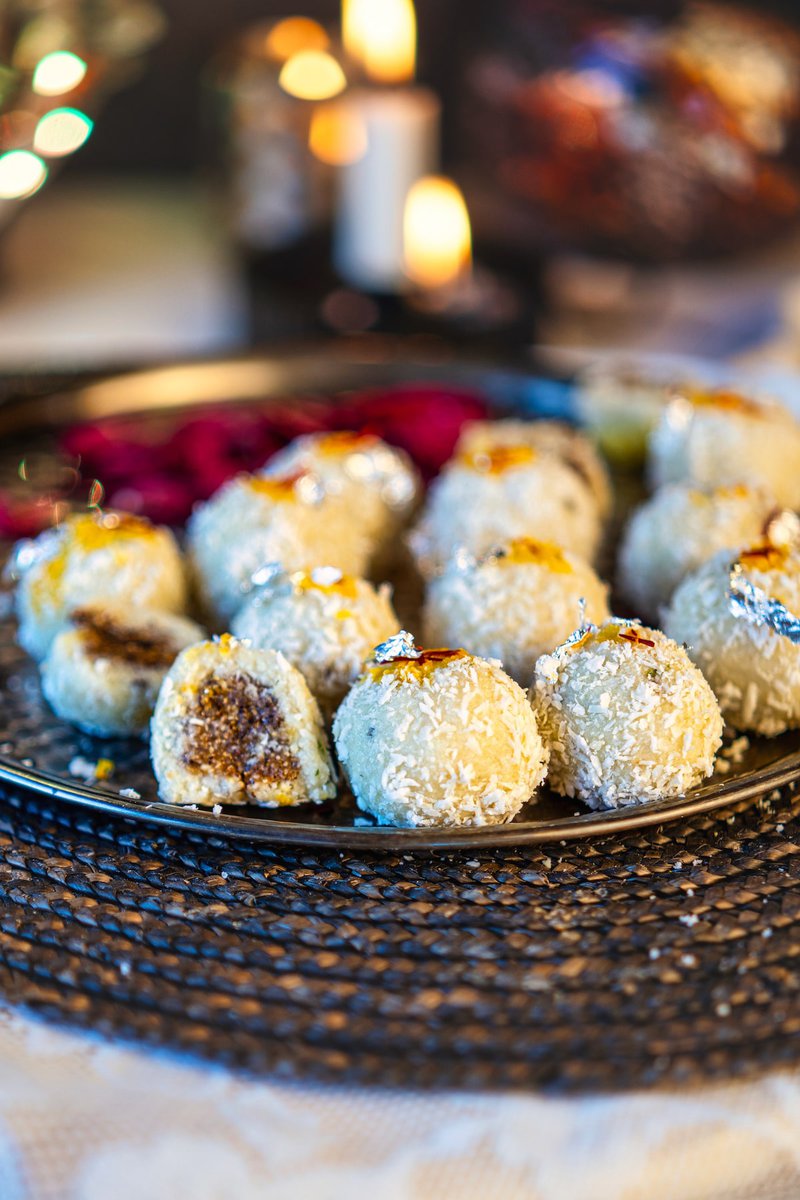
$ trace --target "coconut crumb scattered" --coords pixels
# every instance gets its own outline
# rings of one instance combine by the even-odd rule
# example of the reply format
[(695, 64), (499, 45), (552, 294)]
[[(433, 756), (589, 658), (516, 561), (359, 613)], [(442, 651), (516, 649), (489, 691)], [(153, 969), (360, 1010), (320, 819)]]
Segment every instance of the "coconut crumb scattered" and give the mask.
[(81, 779), (88, 783), (101, 782), (107, 780), (113, 775), (115, 764), (113, 760), (105, 758), (99, 758), (96, 762), (92, 762), (79, 755), (75, 755), (68, 765), (68, 772), (72, 777)]

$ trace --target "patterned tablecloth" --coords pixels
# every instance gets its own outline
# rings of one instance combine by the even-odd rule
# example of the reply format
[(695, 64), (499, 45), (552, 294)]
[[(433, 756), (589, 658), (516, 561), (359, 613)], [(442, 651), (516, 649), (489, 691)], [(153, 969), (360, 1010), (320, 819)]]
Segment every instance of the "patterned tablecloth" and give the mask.
[(0, 1008), (0, 1200), (301, 1200), (349, 1200), (356, 1195), (386, 1200), (768, 1200), (795, 1200), (800, 1194), (800, 1076), (773, 1076), (760, 1082), (678, 1094), (648, 1093), (566, 1100), (517, 1095), (421, 1094), (274, 1085), (237, 1079), (226, 1072), (85, 1039)]

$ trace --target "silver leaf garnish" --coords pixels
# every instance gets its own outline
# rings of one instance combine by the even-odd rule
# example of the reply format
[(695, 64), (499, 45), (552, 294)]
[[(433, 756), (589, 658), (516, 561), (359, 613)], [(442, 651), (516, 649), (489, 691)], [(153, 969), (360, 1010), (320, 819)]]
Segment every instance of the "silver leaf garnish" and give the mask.
[(795, 644), (800, 644), (800, 618), (793, 614), (777, 599), (768, 595), (765, 591), (747, 578), (740, 562), (734, 562), (730, 570), (728, 594), (730, 611), (736, 617), (742, 618), (757, 627), (767, 627)]
[(416, 646), (414, 638), (408, 631), (402, 630), (379, 645), (373, 650), (372, 660), (377, 663), (387, 663), (401, 658), (414, 659), (420, 658), (422, 653)]
[(478, 561), (474, 555), (464, 546), (459, 546), (452, 555), (451, 560), (451, 566), (457, 573), (466, 574), (471, 573), (478, 566)]
[(289, 578), (282, 564), (276, 560), (263, 565), (253, 572), (249, 578), (240, 582), (240, 590), (246, 595), (258, 589), (262, 594), (272, 593), (279, 585), (289, 583)]
[(3, 579), (14, 584), (19, 581), (25, 573), (35, 565), (50, 557), (54, 551), (57, 543), (61, 541), (61, 532), (59, 526), (47, 530), (34, 539), (21, 539), (15, 545), (3, 571)]
[(313, 568), (310, 573), (310, 577), (313, 583), (320, 587), (331, 587), (341, 582), (343, 578), (343, 574), (340, 569), (332, 566), (319, 566)]
[(310, 474), (302, 474), (295, 480), (295, 493), (301, 502), (310, 506), (316, 506), (322, 503), (325, 496), (325, 489), (319, 478)]

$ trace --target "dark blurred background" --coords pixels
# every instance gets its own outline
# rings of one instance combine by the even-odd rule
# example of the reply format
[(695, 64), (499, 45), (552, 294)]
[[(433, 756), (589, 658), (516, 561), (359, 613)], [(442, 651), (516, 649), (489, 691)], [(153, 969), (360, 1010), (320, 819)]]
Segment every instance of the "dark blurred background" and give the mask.
[[(337, 0), (300, 0), (295, 4), (282, 0), (160, 0), (168, 21), (167, 35), (151, 53), (146, 72), (135, 85), (111, 98), (92, 140), (81, 157), (79, 170), (106, 169), (135, 172), (146, 170), (185, 172), (208, 158), (198, 97), (212, 60), (227, 40), (251, 22), (301, 13), (336, 27), (340, 15)], [(485, 0), (422, 0), (417, 6), (420, 35), (419, 77), (446, 86), (453, 81), (460, 55), (486, 16), (485, 10), (496, 7)]]
[[(70, 169), (80, 171), (115, 169), (122, 172), (158, 171), (183, 172), (204, 161), (206, 150), (197, 98), (210, 61), (225, 41), (252, 21), (302, 12), (335, 26), (340, 15), (337, 0), (303, 0), (295, 5), (284, 0), (160, 0), (168, 21), (167, 35), (151, 53), (145, 73), (135, 85), (112, 97), (91, 141)], [(670, 0), (577, 3), (573, 0), (555, 0), (518, 5), (515, 0), (419, 0), (417, 10), (420, 32), (419, 76), (446, 92), (457, 91), (461, 58), (496, 28), (510, 7), (528, 8), (546, 23), (550, 8), (553, 25), (561, 25), (570, 14), (577, 21), (593, 17), (649, 14), (670, 17), (686, 5)], [(800, 0), (761, 0), (752, 8), (759, 13), (774, 13), (800, 25)], [(445, 144), (453, 140), (453, 124), (446, 104)]]

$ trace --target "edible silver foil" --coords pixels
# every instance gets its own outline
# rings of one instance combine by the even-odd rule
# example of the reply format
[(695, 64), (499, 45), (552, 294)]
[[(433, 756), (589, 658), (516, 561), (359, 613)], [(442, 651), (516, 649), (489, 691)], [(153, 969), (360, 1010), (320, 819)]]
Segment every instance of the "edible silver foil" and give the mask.
[[(462, 574), (469, 574), (478, 566), (478, 560), (465, 546), (459, 546), (452, 555), (451, 561), (451, 565), (456, 572)], [(482, 562), (491, 561), (494, 551), (489, 554), (480, 560)]]
[(795, 644), (800, 644), (800, 619), (792, 613), (777, 599), (768, 595), (765, 591), (748, 579), (741, 564), (736, 561), (731, 567), (729, 581), (729, 608), (732, 614), (745, 620), (757, 627), (766, 626)]
[[(320, 587), (331, 587), (342, 581), (343, 577), (342, 571), (338, 568), (331, 566), (317, 566), (312, 569), (310, 573), (310, 577), (314, 584)], [(300, 572), (292, 576), (293, 583), (303, 578), (304, 573)]]
[(325, 498), (325, 489), (320, 479), (309, 473), (303, 473), (298, 476), (294, 485), (295, 493), (300, 502), (310, 506), (318, 506)]
[(23, 575), (35, 565), (51, 556), (57, 543), (61, 541), (61, 532), (57, 526), (47, 530), (34, 539), (21, 539), (15, 545), (4, 567), (2, 576), (5, 581), (15, 583), (21, 579)]
[(408, 631), (402, 630), (377, 646), (373, 652), (372, 658), (375, 663), (386, 663), (401, 658), (407, 658), (416, 659), (421, 657), (422, 652), (416, 646), (414, 638)]
[(274, 561), (263, 565), (253, 572), (249, 579), (244, 581), (240, 585), (240, 589), (245, 595), (257, 590), (263, 596), (275, 594), (282, 587), (291, 587), (290, 578), (281, 563)]
[(365, 483), (378, 488), (385, 505), (396, 510), (405, 510), (414, 500), (417, 486), (415, 477), (398, 452), (379, 442), (361, 448), (355, 449), (346, 456), (344, 463), (345, 473), (356, 482)]

